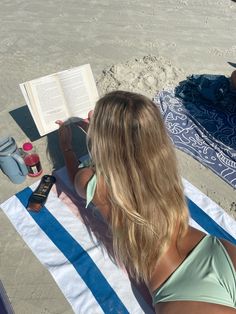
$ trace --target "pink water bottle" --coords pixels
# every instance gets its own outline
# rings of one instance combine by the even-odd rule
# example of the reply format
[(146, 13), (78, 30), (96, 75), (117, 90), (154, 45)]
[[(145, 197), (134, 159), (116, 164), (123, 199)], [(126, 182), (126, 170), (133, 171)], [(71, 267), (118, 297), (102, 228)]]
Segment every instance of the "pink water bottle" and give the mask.
[(42, 169), (40, 161), (39, 155), (34, 151), (32, 143), (28, 142), (25, 142), (22, 147), (24, 151), (25, 155), (24, 157), (24, 161), (28, 169), (28, 175), (32, 177), (36, 177), (40, 175), (42, 173)]

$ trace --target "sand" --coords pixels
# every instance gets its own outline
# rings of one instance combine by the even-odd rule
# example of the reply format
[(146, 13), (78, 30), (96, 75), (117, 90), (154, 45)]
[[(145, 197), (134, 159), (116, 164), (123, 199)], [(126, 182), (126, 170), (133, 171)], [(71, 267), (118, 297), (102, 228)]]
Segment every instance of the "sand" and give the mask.
[(144, 56), (143, 58), (139, 58), (129, 60), (126, 62), (113, 65), (109, 68), (104, 70), (97, 82), (97, 85), (99, 90), (99, 94), (102, 95), (113, 90), (126, 90), (143, 94), (152, 99), (157, 92), (165, 88), (172, 87), (176, 85), (184, 76), (184, 71), (174, 66), (170, 61), (163, 57), (149, 56)]
[[(0, 64), (1, 68), (0, 85), (0, 137), (10, 135), (15, 138), (19, 146), (30, 137), (39, 152), (45, 173), (50, 173), (53, 168), (61, 166), (62, 162), (52, 162), (52, 152), (47, 150), (48, 143), (52, 147), (54, 156), (59, 154), (55, 144), (57, 140), (56, 134), (41, 138), (37, 137), (34, 126), (24, 108), (24, 101), (18, 86), (21, 82), (86, 63), (90, 63), (97, 81), (100, 94), (117, 88), (137, 91), (152, 97), (156, 91), (169, 86), (174, 86), (187, 75), (195, 73), (230, 74), (232, 70), (227, 61), (236, 62), (236, 49), (234, 37), (236, 33), (236, 3), (229, 0), (168, 0), (144, 1), (136, 0), (64, 1), (58, 0), (40, 1), (3, 0), (0, 5), (1, 28), (0, 33)], [(72, 313), (71, 308), (50, 276), (32, 254), (18, 235), (4, 214), (0, 210), (0, 278), (3, 282), (14, 308), (16, 314), (61, 313)], [(182, 175), (218, 203), (232, 216), (236, 218), (235, 190), (208, 169), (182, 152), (177, 151)], [(22, 185), (14, 185), (0, 172), (0, 203), (35, 180), (28, 178)]]

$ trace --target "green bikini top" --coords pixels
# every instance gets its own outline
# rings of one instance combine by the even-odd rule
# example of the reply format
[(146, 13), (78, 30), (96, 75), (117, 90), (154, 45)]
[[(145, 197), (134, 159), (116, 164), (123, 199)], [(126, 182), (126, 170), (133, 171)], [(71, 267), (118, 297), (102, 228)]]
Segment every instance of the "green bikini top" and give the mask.
[(208, 235), (206, 235), (181, 264), (161, 286), (153, 294), (153, 303), (176, 301), (197, 301), (218, 304), (236, 308), (236, 272), (233, 264), (223, 244), (215, 237)]
[[(95, 173), (90, 179), (87, 184), (86, 193), (86, 209), (92, 201), (95, 193), (97, 182), (97, 178)], [(90, 167), (91, 165), (91, 160), (89, 159), (87, 159), (85, 160), (79, 164), (79, 168)]]

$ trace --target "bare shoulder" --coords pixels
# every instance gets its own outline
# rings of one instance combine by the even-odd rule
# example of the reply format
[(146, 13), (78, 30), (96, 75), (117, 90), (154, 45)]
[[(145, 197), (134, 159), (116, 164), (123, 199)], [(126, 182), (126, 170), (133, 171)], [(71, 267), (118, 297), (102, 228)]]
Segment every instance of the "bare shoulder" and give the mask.
[(86, 198), (86, 192), (87, 184), (94, 174), (94, 173), (93, 169), (87, 167), (85, 168), (78, 169), (78, 171), (75, 176), (74, 181), (74, 186), (76, 191), (80, 197), (85, 198)]
[(212, 304), (204, 302), (186, 301), (171, 301), (173, 302), (160, 303), (156, 305), (155, 310), (157, 314), (207, 314), (211, 313), (218, 314), (236, 314), (236, 310), (232, 308), (229, 307), (216, 304)]
[[(101, 214), (106, 218), (108, 217), (110, 210), (110, 205), (108, 201), (107, 194), (107, 188), (104, 180), (101, 176), (96, 183), (96, 188), (94, 196), (92, 201), (95, 206), (100, 209)], [(86, 192), (88, 183), (93, 176), (94, 174), (94, 170), (90, 168), (80, 168), (76, 174), (74, 181), (74, 185), (75, 189), (79, 196), (85, 199), (86, 199)]]
[(233, 263), (235, 269), (236, 271), (236, 246), (229, 242), (223, 239), (220, 239), (221, 242), (225, 248)]

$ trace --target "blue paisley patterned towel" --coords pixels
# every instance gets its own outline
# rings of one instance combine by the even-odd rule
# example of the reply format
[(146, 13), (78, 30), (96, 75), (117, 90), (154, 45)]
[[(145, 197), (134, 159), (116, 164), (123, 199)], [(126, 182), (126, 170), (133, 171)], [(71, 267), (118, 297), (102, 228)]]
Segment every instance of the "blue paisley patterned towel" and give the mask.
[[(194, 80), (195, 86), (192, 81), (187, 80), (182, 82), (175, 90), (166, 90), (162, 91), (154, 97), (154, 101), (159, 107), (161, 111), (171, 138), (177, 148), (189, 154), (199, 161), (204, 165), (212, 170), (232, 186), (236, 188), (236, 94), (231, 92), (225, 80), (221, 81), (222, 85), (216, 81), (209, 82), (208, 88), (202, 74), (201, 76), (190, 76), (191, 80)], [(222, 88), (220, 93), (215, 90), (216, 86)], [(222, 79), (222, 76), (215, 76), (217, 80)], [(205, 85), (203, 89), (197, 83)], [(208, 98), (204, 95), (211, 95)], [(208, 79), (208, 75), (204, 78)], [(213, 75), (210, 79), (213, 80)]]

